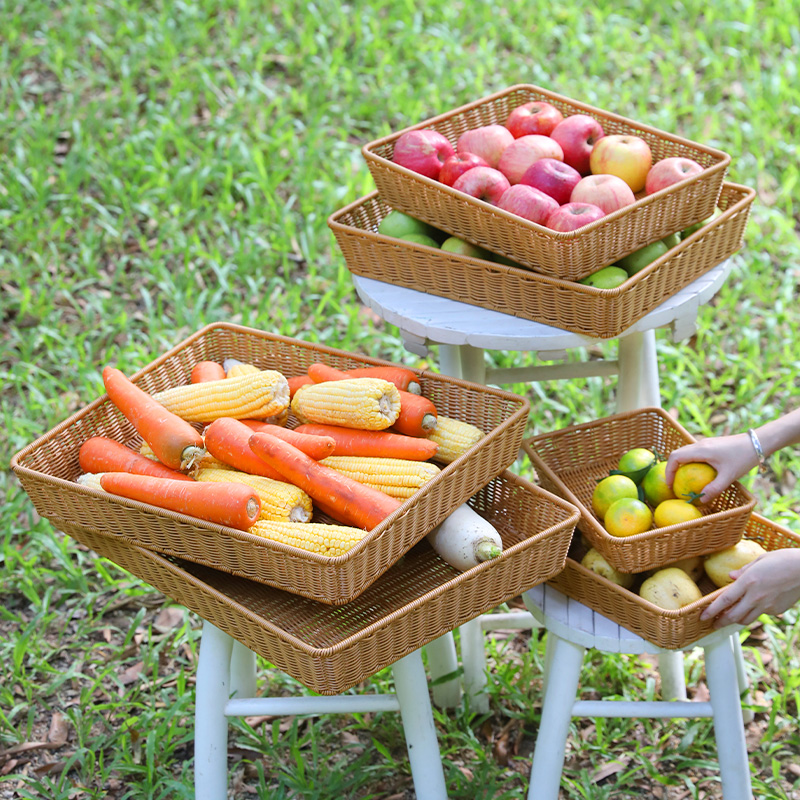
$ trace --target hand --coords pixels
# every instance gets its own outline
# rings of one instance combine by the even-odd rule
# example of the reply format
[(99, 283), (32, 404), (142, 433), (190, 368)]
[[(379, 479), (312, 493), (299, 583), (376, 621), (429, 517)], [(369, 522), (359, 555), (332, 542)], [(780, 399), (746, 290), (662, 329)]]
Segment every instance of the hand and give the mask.
[(706, 462), (717, 470), (717, 477), (703, 489), (702, 502), (707, 502), (715, 498), (736, 480), (747, 473), (758, 464), (758, 458), (747, 433), (710, 438), (676, 449), (669, 456), (665, 473), (665, 481), (671, 486), (677, 469), (680, 465), (691, 462)]
[(701, 614), (701, 620), (713, 619), (716, 628), (732, 624), (749, 624), (762, 614), (781, 614), (800, 600), (800, 548), (774, 550), (760, 556), (749, 564), (729, 574), (734, 579)]

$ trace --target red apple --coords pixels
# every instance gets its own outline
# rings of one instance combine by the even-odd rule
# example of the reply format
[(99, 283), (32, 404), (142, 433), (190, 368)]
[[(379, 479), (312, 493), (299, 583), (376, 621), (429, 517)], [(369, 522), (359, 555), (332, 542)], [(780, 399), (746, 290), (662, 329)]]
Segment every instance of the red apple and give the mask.
[(442, 165), (439, 175), (439, 181), (451, 187), (456, 179), (465, 172), (476, 166), (489, 166), (485, 160), (476, 154), (470, 153), (455, 153), (446, 160)]
[(705, 169), (697, 162), (687, 157), (668, 157), (657, 162), (651, 168), (646, 178), (645, 191), (649, 195), (683, 180), (695, 176)]
[(561, 146), (564, 156), (563, 160), (583, 175), (589, 174), (591, 170), (589, 161), (592, 150), (596, 142), (604, 136), (604, 131), (600, 123), (590, 116), (583, 114), (576, 114), (567, 117), (557, 125), (551, 134), (552, 138)]
[(619, 177), (626, 182), (635, 194), (645, 188), (645, 182), (652, 163), (651, 149), (645, 140), (637, 136), (620, 134), (618, 135), (607, 135), (597, 142), (591, 152), (590, 161), (591, 172), (595, 174), (610, 174)]
[(459, 136), (456, 145), (457, 153), (473, 153), (483, 158), (490, 167), (496, 168), (503, 151), (514, 141), (514, 137), (505, 126), (497, 124), (492, 124), (468, 130)]
[(551, 158), (563, 161), (563, 153), (560, 146), (550, 137), (537, 134), (532, 134), (518, 138), (504, 150), (497, 165), (498, 169), (506, 175), (512, 185), (520, 182), (525, 172), (533, 163), (542, 158)]
[(541, 101), (535, 101), (520, 105), (511, 111), (506, 121), (505, 125), (516, 139), (525, 135), (536, 134), (549, 136), (557, 124), (563, 120), (562, 112), (551, 104)]
[(497, 207), (543, 226), (550, 214), (559, 207), (558, 203), (551, 197), (543, 192), (531, 186), (519, 184), (512, 186), (503, 193), (498, 203)]
[(406, 131), (395, 141), (392, 162), (430, 178), (437, 179), (443, 162), (456, 152), (448, 139), (442, 134), (436, 131), (428, 129)]
[(571, 193), (575, 185), (582, 179), (579, 172), (562, 161), (551, 158), (542, 158), (532, 164), (523, 175), (520, 184), (532, 186), (550, 196), (560, 205), (569, 202)]
[(452, 188), (496, 206), (502, 195), (510, 186), (508, 180), (500, 171), (490, 167), (477, 166), (471, 169), (460, 176), (454, 183)]
[(614, 175), (599, 174), (583, 177), (575, 186), (570, 197), (570, 202), (577, 202), (590, 203), (599, 207), (607, 214), (634, 203), (636, 199), (630, 187), (625, 181)]
[(605, 213), (596, 205), (585, 203), (574, 203), (570, 202), (555, 209), (545, 222), (545, 226), (556, 231), (565, 232), (574, 230), (604, 217)]

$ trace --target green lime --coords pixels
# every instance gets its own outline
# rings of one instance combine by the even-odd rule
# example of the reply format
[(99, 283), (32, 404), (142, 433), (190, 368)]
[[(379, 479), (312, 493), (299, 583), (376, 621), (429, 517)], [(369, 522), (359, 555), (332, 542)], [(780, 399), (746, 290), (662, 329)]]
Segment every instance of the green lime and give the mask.
[(617, 470), (631, 479), (637, 484), (641, 482), (647, 473), (657, 460), (655, 454), (651, 451), (645, 448), (633, 448), (622, 455), (619, 460)]

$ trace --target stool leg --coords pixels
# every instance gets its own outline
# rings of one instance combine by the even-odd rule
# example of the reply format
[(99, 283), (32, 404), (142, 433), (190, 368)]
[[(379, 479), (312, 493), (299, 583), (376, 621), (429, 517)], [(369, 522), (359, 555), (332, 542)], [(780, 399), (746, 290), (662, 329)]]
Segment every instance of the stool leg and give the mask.
[(461, 346), (455, 345), (439, 344), (438, 348), (439, 362), (439, 366), (442, 373), (451, 377), (462, 378)]
[(195, 800), (226, 800), (228, 776), (227, 759), (228, 723), (224, 708), (229, 698), (231, 658), (233, 639), (210, 623), (204, 621), (197, 673), (195, 711), (195, 750), (194, 759), (195, 781)]
[[(738, 633), (732, 633), (731, 638), (734, 648), (734, 656), (736, 664), (739, 690), (740, 697), (743, 705), (749, 705), (751, 701), (749, 680), (746, 671), (742, 646), (739, 638)], [(754, 720), (754, 713), (752, 709), (748, 708), (743, 708), (742, 712), (743, 716), (743, 720), (746, 725)]]
[(487, 683), (484, 634), (478, 617), (461, 625), (459, 631), (461, 650), (461, 659), (464, 672), (464, 688), (470, 699), (470, 706), (472, 711), (483, 714), (489, 711), (489, 699), (485, 691)]
[(715, 734), (724, 800), (753, 800), (740, 699), (738, 690), (739, 684), (733, 645), (729, 637), (715, 644), (705, 647), (706, 674), (713, 713)]
[[(431, 681), (434, 682), (447, 675), (454, 675), (458, 670), (458, 659), (454, 639), (451, 631), (426, 644), (425, 649)], [(461, 686), (458, 677), (453, 678), (430, 686), (434, 704), (440, 708), (455, 708), (459, 706), (461, 699)]]
[(255, 697), (256, 692), (256, 654), (247, 647), (234, 639), (231, 660), (231, 695), (239, 699)]
[(679, 651), (663, 651), (658, 654), (659, 672), (661, 679), (661, 695), (663, 700), (687, 700), (687, 694), (685, 681), (683, 652)]
[(392, 665), (396, 693), (400, 708), (414, 786), (418, 800), (446, 800), (447, 794), (437, 736), (433, 718), (426, 677), (420, 651), (416, 650)]
[(558, 800), (567, 739), (585, 651), (584, 647), (565, 640), (548, 631), (547, 649), (552, 649), (547, 678), (547, 689), (544, 695), (541, 718), (534, 751), (527, 800)]
[(619, 374), (617, 396), (617, 412), (623, 412), (646, 406), (660, 406), (661, 401), (658, 378), (658, 368), (655, 335), (655, 330), (649, 330), (642, 333), (638, 332), (619, 338)]

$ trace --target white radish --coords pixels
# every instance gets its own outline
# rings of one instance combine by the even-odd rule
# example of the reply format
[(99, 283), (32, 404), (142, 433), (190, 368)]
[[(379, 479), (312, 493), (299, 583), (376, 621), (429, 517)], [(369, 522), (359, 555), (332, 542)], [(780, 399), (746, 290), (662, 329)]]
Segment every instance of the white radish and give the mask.
[(501, 554), (503, 547), (501, 536), (493, 526), (465, 503), (457, 508), (427, 535), (427, 540), (439, 556), (454, 568), (465, 571)]

